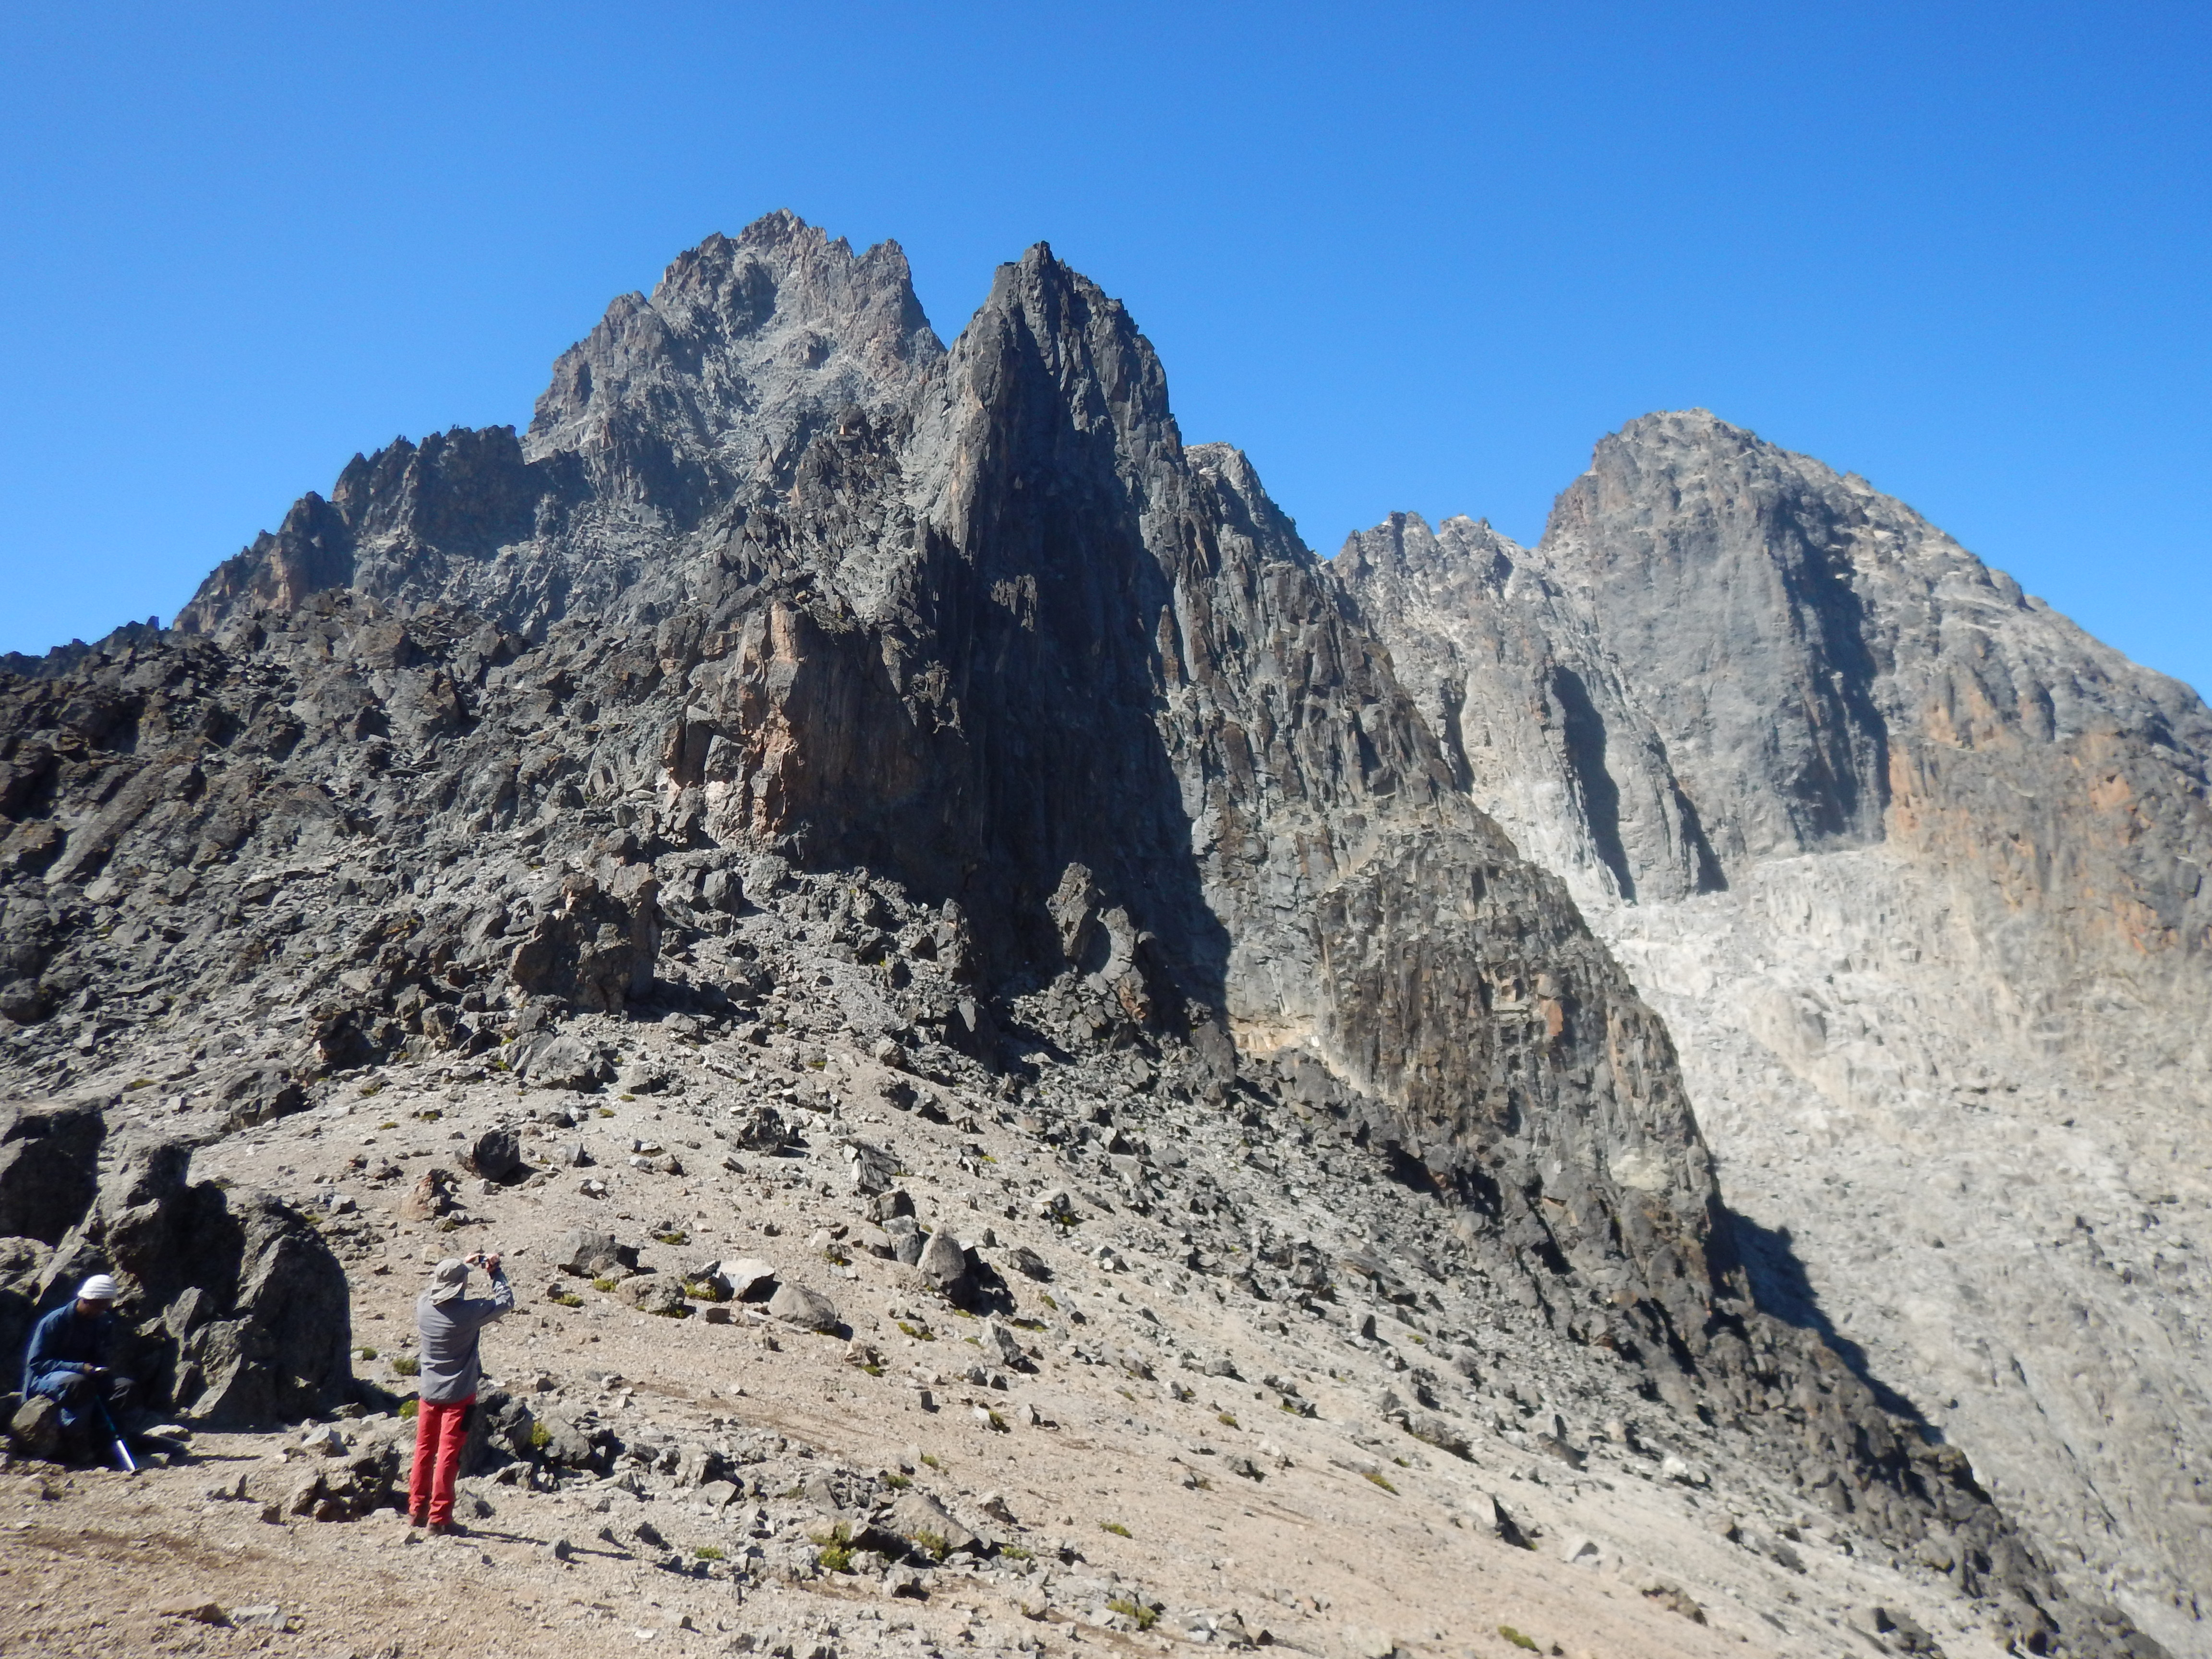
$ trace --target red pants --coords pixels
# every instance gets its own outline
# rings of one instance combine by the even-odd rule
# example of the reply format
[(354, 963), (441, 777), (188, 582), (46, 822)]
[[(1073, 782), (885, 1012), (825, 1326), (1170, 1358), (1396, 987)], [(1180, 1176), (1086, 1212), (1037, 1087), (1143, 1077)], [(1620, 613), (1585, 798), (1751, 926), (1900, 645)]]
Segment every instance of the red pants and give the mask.
[(452, 1522), (457, 1477), (474, 1398), (449, 1404), (418, 1402), (418, 1431), (410, 1486), (410, 1515), (416, 1517), (426, 1516), (433, 1526)]

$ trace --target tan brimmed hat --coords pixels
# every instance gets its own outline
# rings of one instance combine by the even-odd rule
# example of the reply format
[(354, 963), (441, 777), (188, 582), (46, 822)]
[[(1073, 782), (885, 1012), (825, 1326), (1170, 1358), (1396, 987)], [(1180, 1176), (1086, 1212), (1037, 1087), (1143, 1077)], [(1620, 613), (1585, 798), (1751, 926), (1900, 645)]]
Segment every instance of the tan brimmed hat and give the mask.
[(470, 1270), (466, 1261), (455, 1258), (448, 1258), (438, 1263), (434, 1270), (429, 1297), (434, 1303), (443, 1304), (459, 1297), (465, 1289)]

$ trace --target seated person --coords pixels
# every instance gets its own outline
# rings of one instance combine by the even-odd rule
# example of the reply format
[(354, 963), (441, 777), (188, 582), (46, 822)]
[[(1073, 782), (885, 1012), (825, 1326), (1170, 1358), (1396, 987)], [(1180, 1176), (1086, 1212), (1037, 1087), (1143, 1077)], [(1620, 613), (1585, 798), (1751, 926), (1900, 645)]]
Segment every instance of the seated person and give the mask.
[[(109, 1367), (118, 1323), (112, 1308), (120, 1291), (116, 1280), (107, 1274), (95, 1274), (84, 1281), (73, 1301), (46, 1316), (34, 1326), (26, 1355), (22, 1391), (26, 1399), (44, 1395), (59, 1402), (63, 1425), (82, 1439), (106, 1440), (113, 1413), (128, 1402), (132, 1385), (130, 1378), (118, 1375)], [(103, 1406), (110, 1415), (104, 1422), (98, 1409)]]

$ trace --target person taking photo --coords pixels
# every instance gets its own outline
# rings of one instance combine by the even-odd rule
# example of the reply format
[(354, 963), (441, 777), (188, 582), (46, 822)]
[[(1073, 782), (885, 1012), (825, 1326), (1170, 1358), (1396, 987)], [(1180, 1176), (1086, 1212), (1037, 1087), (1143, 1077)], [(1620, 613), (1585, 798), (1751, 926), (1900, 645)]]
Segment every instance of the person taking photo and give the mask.
[[(410, 1483), (409, 1521), (438, 1535), (456, 1534), (465, 1530), (453, 1518), (456, 1480), (482, 1374), (479, 1348), (482, 1328), (513, 1310), (514, 1293), (495, 1253), (441, 1261), (416, 1304), (420, 1363), (416, 1445)], [(473, 1299), (465, 1295), (471, 1267), (480, 1267), (490, 1279), (491, 1296)]]

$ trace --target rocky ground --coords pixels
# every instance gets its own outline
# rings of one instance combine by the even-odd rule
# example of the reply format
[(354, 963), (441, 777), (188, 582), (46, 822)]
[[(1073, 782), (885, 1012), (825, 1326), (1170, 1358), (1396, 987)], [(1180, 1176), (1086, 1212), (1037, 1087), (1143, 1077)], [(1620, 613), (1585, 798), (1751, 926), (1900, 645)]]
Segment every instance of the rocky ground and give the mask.
[[(399, 1064), (332, 1080), (308, 1110), (226, 1137), (188, 1056), (142, 1055), (158, 1076), (114, 1112), (125, 1134), (201, 1134), (194, 1174), (277, 1192), (318, 1215), (349, 1266), (360, 1376), (404, 1398), (415, 1299), (428, 1261), (471, 1249), (506, 1251), (520, 1306), (485, 1339), (493, 1383), (549, 1432), (465, 1483), (468, 1539), (426, 1539), (389, 1508), (344, 1522), (295, 1514), (317, 1475), (410, 1431), (400, 1418), (354, 1406), (312, 1433), (201, 1434), (173, 1466), (124, 1476), (15, 1466), (0, 1632), (40, 1652), (434, 1652), (465, 1618), (472, 1651), (554, 1652), (580, 1631), (684, 1651), (929, 1652), (1274, 1644), (1322, 1654), (1516, 1652), (1508, 1626), (1549, 1650), (1607, 1655), (1881, 1651), (1853, 1627), (1923, 1628), (1954, 1654), (1988, 1646), (1978, 1613), (1928, 1564), (1886, 1558), (1781, 1483), (1754, 1478), (1724, 1431), (1682, 1426), (1641, 1395), (1638, 1372), (1540, 1333), (1465, 1254), (1439, 1205), (1407, 1201), (1374, 1161), (1316, 1121), (1277, 1136), (1133, 1084), (1121, 1065), (1052, 1068), (1018, 1089), (939, 1056), (924, 1077), (825, 1035), (750, 1041), (599, 1016), (570, 1033), (608, 1051), (629, 1089), (535, 1090), (483, 1067)], [(835, 1328), (811, 1332), (753, 1302), (682, 1296), (748, 1261), (835, 1304)], [(891, 1192), (966, 1249), (949, 1284), (898, 1258)], [(911, 1534), (915, 1493), (942, 1504), (951, 1551), (836, 1553), (836, 1540)], [(517, 1127), (529, 1172), (506, 1186), (465, 1175), (464, 1154), (500, 1126)], [(580, 1275), (560, 1267), (603, 1233), (636, 1252)], [(441, 1214), (416, 1198), (441, 1170), (457, 1181)], [(761, 1150), (763, 1109), (791, 1126), (790, 1145)]]

